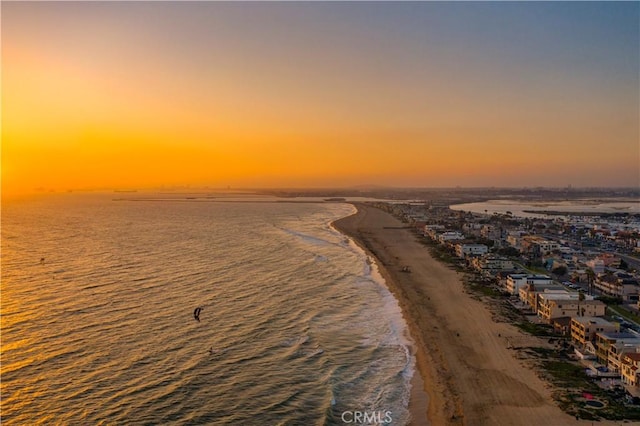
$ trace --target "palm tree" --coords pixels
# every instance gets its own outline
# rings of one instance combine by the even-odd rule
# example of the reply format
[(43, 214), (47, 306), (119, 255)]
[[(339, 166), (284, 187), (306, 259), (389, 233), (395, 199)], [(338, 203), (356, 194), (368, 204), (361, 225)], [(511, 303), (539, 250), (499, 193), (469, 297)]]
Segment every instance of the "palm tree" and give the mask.
[(589, 295), (592, 295), (593, 290), (593, 286), (595, 279), (596, 275), (594, 271), (590, 268), (587, 268), (586, 272), (588, 284), (588, 291)]
[(584, 308), (581, 309), (579, 304), (585, 300), (585, 296), (583, 292), (580, 292), (578, 298), (578, 316), (584, 316)]

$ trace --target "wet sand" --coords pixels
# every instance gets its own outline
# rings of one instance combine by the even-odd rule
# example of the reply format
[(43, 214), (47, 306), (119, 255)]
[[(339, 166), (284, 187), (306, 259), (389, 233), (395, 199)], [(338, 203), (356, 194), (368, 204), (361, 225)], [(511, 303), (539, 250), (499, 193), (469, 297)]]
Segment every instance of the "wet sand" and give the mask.
[[(374, 207), (356, 203), (357, 214), (333, 222), (336, 228), (351, 237), (375, 258), (390, 289), (398, 300), (416, 346), (416, 359), (420, 377), (414, 379), (410, 407), (413, 425), (549, 425), (582, 424), (556, 406), (551, 396), (550, 386), (538, 376), (528, 364), (516, 358), (516, 352), (507, 346), (515, 341), (520, 346), (537, 346), (537, 338), (524, 334), (510, 324), (493, 322), (491, 311), (485, 304), (465, 293), (461, 275), (433, 258), (426, 247), (418, 241), (414, 233), (393, 216)], [(411, 272), (402, 272), (403, 266), (409, 266)]]

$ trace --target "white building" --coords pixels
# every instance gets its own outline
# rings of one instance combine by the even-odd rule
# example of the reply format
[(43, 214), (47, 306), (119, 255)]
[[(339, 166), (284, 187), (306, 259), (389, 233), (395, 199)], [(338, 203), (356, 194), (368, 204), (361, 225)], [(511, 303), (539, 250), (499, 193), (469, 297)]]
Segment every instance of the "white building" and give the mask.
[(468, 256), (478, 256), (486, 254), (488, 251), (488, 247), (483, 244), (456, 244), (456, 252), (457, 256), (461, 258), (465, 258)]
[(551, 277), (545, 275), (517, 274), (508, 274), (506, 282), (506, 291), (513, 295), (518, 295), (521, 287), (527, 284), (551, 284)]

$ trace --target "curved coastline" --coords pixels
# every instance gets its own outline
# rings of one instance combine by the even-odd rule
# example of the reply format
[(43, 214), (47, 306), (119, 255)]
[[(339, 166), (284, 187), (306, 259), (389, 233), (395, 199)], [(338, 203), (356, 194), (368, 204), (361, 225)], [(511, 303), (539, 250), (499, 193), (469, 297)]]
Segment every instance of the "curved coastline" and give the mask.
[(422, 375), (418, 370), (417, 352), (417, 348), (413, 333), (410, 328), (406, 317), (405, 310), (397, 296), (395, 289), (390, 283), (392, 283), (392, 278), (380, 263), (378, 259), (365, 245), (361, 239), (357, 238), (357, 233), (350, 229), (350, 218), (353, 219), (362, 212), (356, 205), (356, 203), (352, 202), (351, 203), (355, 210), (347, 216), (330, 223), (330, 227), (336, 231), (348, 237), (366, 257), (366, 261), (371, 270), (371, 274), (377, 282), (387, 290), (400, 308), (401, 321), (403, 322), (403, 335), (406, 340), (406, 345), (408, 350), (408, 354), (412, 359), (408, 365), (411, 369), (412, 376), (409, 381), (408, 409), (410, 418), (410, 425), (415, 426), (431, 426), (424, 415), (427, 406), (428, 396), (425, 390)]
[(427, 415), (427, 407), (430, 401), (436, 410), (443, 405), (438, 395), (431, 396), (427, 393), (427, 389), (433, 387), (425, 385), (432, 380), (425, 380), (429, 363), (427, 358), (429, 354), (425, 349), (423, 343), (417, 340), (420, 334), (416, 328), (417, 324), (407, 315), (406, 301), (399, 296), (399, 287), (393, 275), (392, 276), (381, 261), (373, 248), (363, 237), (360, 226), (366, 219), (368, 209), (372, 208), (360, 203), (352, 203), (356, 209), (354, 213), (346, 217), (334, 221), (331, 225), (340, 232), (349, 237), (368, 255), (374, 259), (379, 273), (383, 278), (387, 286), (400, 305), (412, 342), (412, 350), (416, 359), (416, 368), (411, 384), (411, 393), (409, 407), (411, 418), (410, 426), (427, 426), (432, 422), (439, 425), (441, 418), (440, 413), (434, 412)]
[[(427, 248), (418, 242), (409, 228), (390, 214), (370, 205), (355, 203), (356, 214), (335, 221), (332, 226), (350, 237), (376, 260), (379, 270), (399, 303), (415, 344), (417, 369), (423, 382), (422, 387), (414, 381), (409, 409), (412, 417), (411, 425), (499, 425), (580, 424), (574, 418), (563, 412), (553, 401), (550, 386), (508, 348), (509, 339), (532, 345), (534, 337), (523, 334), (511, 324), (495, 322), (487, 306), (466, 293), (460, 274), (434, 259)], [(402, 272), (403, 266), (409, 266), (411, 272)], [(424, 396), (424, 391), (428, 396), (428, 408)]]

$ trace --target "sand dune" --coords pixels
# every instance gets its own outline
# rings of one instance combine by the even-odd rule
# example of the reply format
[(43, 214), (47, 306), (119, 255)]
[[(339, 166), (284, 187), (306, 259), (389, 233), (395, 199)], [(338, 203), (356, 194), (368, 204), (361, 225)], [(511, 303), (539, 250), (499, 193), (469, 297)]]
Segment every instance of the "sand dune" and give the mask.
[[(333, 223), (336, 228), (351, 236), (377, 259), (383, 275), (399, 301), (416, 345), (416, 356), (424, 388), (428, 395), (428, 408), (421, 404), (420, 390), (416, 389), (411, 405), (414, 425), (426, 424), (426, 417), (432, 425), (458, 424), (463, 425), (570, 425), (583, 423), (564, 413), (552, 400), (549, 385), (521, 360), (517, 359), (515, 351), (508, 348), (508, 340), (522, 342), (532, 338), (534, 346), (536, 337), (525, 335), (511, 324), (494, 322), (490, 311), (486, 305), (465, 293), (460, 274), (434, 259), (426, 247), (418, 242), (415, 235), (398, 220), (391, 215), (371, 206), (357, 203), (358, 213)], [(401, 272), (403, 266), (410, 266), (411, 273)]]

